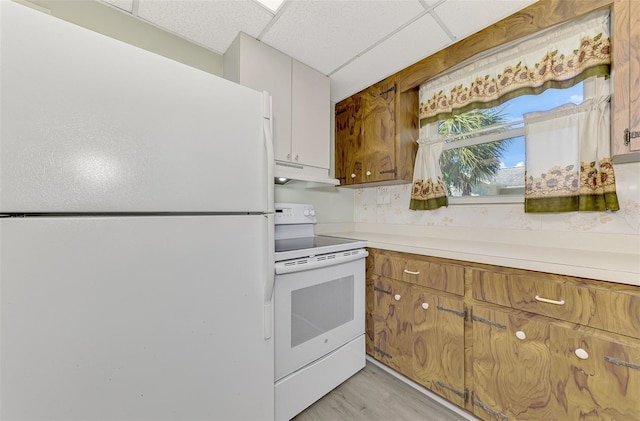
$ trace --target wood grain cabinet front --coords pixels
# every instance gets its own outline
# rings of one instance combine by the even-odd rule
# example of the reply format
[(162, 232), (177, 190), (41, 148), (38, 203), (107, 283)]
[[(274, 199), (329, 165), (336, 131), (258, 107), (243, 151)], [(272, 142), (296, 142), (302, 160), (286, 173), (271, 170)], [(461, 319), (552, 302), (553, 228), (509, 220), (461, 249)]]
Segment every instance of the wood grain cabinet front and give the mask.
[(572, 277), (535, 272), (496, 268), (488, 270), (471, 269), (473, 299), (488, 302), (600, 329), (633, 337), (640, 338), (640, 288), (636, 287)]
[(411, 312), (413, 352), (413, 379), (420, 384), (459, 406), (464, 407), (467, 396), (464, 378), (464, 351), (466, 308), (462, 297), (442, 293), (438, 291), (411, 285)]
[(374, 345), (373, 356), (380, 361), (408, 377), (412, 377), (412, 326), (409, 313), (411, 302), (409, 293), (411, 287), (403, 282), (374, 275), (374, 295), (375, 299), (374, 310)]
[(414, 284), (447, 292), (462, 296), (464, 293), (464, 266), (459, 264), (453, 264), (447, 260), (411, 254), (391, 252), (379, 253), (375, 261), (375, 272), (384, 276)]
[[(394, 80), (384, 80), (342, 101), (335, 106), (335, 156), (336, 176), (342, 185), (357, 185), (369, 183), (384, 184), (395, 184), (399, 182), (410, 182), (412, 178), (414, 160), (417, 149), (417, 118), (418, 100), (417, 89), (396, 96), (396, 86)], [(396, 120), (397, 109), (403, 110), (402, 119)]]
[(525, 313), (493, 306), (476, 305), (473, 309), (472, 321), (473, 325), (473, 391), (471, 399), (474, 414), (482, 419), (491, 420), (552, 420), (556, 419), (551, 380), (551, 359), (549, 347), (549, 324)]
[(550, 340), (552, 355), (551, 381), (556, 401), (554, 419), (563, 420), (580, 420), (587, 419), (640, 421), (640, 340), (581, 327), (566, 327), (551, 323), (550, 332)]
[(613, 143), (612, 147), (615, 163), (622, 162), (640, 161), (640, 93), (640, 63), (637, 58), (640, 54), (640, 3), (636, 0), (615, 0), (613, 4), (613, 72), (614, 87), (613, 94)]

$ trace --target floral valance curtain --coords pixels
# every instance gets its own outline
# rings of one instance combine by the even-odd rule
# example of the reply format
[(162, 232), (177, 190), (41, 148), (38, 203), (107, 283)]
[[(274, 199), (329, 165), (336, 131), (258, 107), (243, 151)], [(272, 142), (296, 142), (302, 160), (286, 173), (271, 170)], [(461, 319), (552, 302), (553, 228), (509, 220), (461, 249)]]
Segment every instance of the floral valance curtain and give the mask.
[(524, 115), (526, 146), (525, 203), (525, 212), (607, 211), (619, 209), (616, 192), (615, 177), (610, 155), (610, 97), (608, 93), (608, 84), (599, 78), (587, 81), (595, 86), (596, 94), (579, 105), (569, 104), (549, 111), (530, 113)]
[(474, 59), (473, 62), (420, 86), (420, 106), (419, 113), (421, 126), (476, 108), (492, 108), (508, 100), (524, 94), (537, 94), (548, 88), (567, 88), (593, 75), (609, 75), (610, 49), (609, 10), (603, 10), (545, 31), (530, 38), (512, 44)]

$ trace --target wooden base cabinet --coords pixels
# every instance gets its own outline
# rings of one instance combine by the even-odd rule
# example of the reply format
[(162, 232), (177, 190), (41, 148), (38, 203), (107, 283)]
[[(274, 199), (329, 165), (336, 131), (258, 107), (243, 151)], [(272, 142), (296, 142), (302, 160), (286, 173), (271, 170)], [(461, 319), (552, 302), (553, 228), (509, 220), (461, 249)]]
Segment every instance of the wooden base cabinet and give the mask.
[(551, 382), (557, 404), (553, 419), (580, 420), (624, 420), (635, 421), (640, 420), (640, 340), (579, 327), (569, 328), (551, 324), (550, 332), (552, 357)]
[(374, 357), (385, 364), (408, 377), (412, 377), (412, 326), (409, 318), (410, 302), (409, 295), (410, 287), (406, 283), (383, 277), (374, 276), (374, 294), (375, 298), (374, 311)]
[(556, 420), (551, 381), (551, 354), (549, 348), (550, 328), (548, 323), (535, 320), (528, 314), (511, 310), (477, 305), (473, 307), (473, 388), (472, 401), (474, 414), (481, 419), (490, 420), (518, 419), (523, 420)]
[(371, 332), (369, 355), (483, 420), (633, 420), (640, 421), (640, 287), (538, 272), (436, 258), (412, 254), (371, 249), (367, 265), (367, 309), (367, 332)]
[(462, 297), (443, 294), (433, 290), (411, 285), (411, 317), (413, 350), (413, 379), (430, 390), (442, 396), (456, 405), (463, 407), (467, 398), (464, 375), (464, 326), (467, 313)]

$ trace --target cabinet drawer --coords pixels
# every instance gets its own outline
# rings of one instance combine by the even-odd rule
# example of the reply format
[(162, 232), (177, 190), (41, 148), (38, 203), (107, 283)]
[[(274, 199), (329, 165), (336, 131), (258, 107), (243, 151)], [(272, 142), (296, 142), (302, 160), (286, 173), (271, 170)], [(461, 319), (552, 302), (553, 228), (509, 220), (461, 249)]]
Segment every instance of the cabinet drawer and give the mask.
[(523, 271), (507, 272), (473, 269), (472, 286), (474, 299), (485, 301), (571, 322), (633, 337), (640, 338), (640, 288), (636, 287), (563, 276)]
[(464, 267), (450, 264), (438, 260), (416, 255), (396, 253), (381, 253), (376, 255), (374, 271), (379, 275), (413, 284), (435, 289), (459, 295), (464, 295)]

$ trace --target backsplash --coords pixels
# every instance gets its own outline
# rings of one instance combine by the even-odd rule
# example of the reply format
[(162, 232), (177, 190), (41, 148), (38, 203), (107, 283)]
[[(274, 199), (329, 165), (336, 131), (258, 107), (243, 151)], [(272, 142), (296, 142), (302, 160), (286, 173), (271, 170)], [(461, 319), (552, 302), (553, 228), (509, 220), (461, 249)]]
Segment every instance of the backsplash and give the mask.
[(429, 211), (414, 211), (409, 209), (411, 190), (411, 184), (356, 189), (354, 193), (354, 222), (361, 223), (394, 224), (428, 226), (474, 227), (526, 230), (586, 232), (616, 234), (640, 234), (640, 163), (615, 165), (617, 191), (620, 208), (618, 212), (598, 212), (538, 214), (524, 213), (523, 204), (448, 205), (450, 207)]

